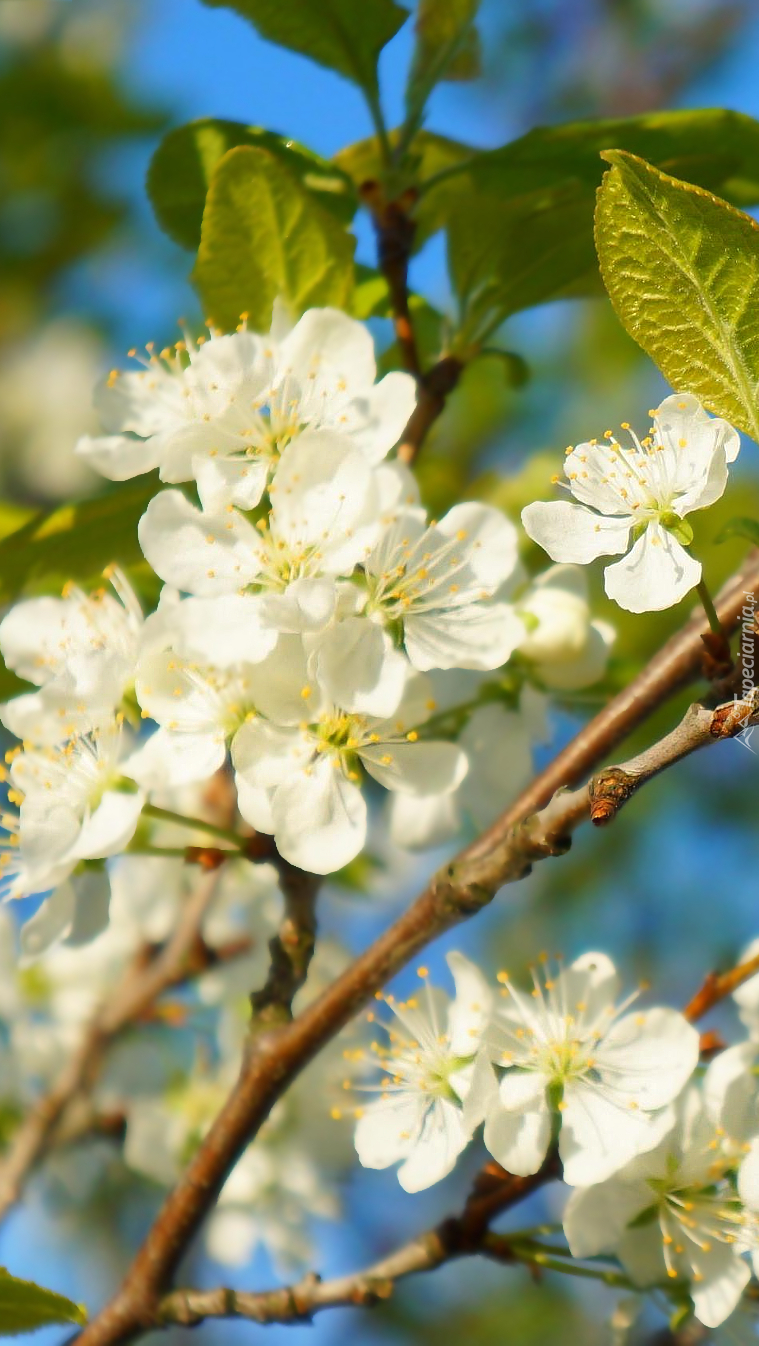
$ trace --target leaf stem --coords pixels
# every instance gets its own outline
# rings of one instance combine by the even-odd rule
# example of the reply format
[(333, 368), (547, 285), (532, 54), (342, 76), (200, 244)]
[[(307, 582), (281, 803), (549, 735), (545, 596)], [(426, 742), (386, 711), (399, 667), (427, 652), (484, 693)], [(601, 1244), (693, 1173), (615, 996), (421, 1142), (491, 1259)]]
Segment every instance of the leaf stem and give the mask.
[(393, 160), (393, 153), (380, 101), (378, 88), (364, 86), (363, 90), (370, 115), (380, 144), (383, 162), (386, 168), (391, 168)]
[[(623, 1273), (607, 1267), (579, 1265), (571, 1259), (571, 1253), (560, 1248), (548, 1248), (529, 1240), (521, 1244), (510, 1237), (504, 1236), (504, 1246), (513, 1258), (549, 1270), (572, 1276), (599, 1281), (605, 1284), (625, 1288), (631, 1288), (631, 1280)], [(491, 1236), (486, 1240), (485, 1247), (495, 1253), (498, 1253), (498, 1236)]]
[(720, 620), (714, 603), (705, 581), (702, 577), (697, 586), (697, 590), (706, 614), (711, 629), (714, 634), (725, 638), (725, 633)]
[(187, 853), (187, 847), (172, 847), (168, 848), (150, 845), (137, 843), (131, 844), (126, 848), (125, 854), (153, 857), (176, 858), (185, 858)]
[(203, 832), (227, 842), (239, 850), (243, 850), (247, 840), (239, 836), (236, 832), (195, 817), (164, 809), (152, 804), (146, 804), (143, 809), (143, 815), (158, 821), (170, 822), (175, 824)]

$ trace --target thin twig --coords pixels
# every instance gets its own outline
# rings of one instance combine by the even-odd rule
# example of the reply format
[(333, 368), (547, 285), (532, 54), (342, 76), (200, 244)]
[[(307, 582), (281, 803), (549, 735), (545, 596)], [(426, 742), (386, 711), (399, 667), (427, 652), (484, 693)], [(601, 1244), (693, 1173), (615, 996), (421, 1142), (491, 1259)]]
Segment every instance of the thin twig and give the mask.
[(759, 972), (759, 953), (750, 959), (721, 974), (713, 972), (708, 973), (701, 987), (693, 997), (683, 1012), (688, 1021), (694, 1022), (708, 1012), (718, 1003), (730, 995), (741, 985)]
[(181, 1325), (192, 1326), (210, 1318), (242, 1318), (262, 1323), (310, 1321), (316, 1312), (329, 1308), (352, 1306), (369, 1307), (389, 1298), (400, 1280), (438, 1267), (457, 1258), (479, 1254), (487, 1244), (489, 1223), (498, 1215), (513, 1207), (547, 1182), (560, 1176), (560, 1165), (553, 1153), (537, 1173), (527, 1178), (510, 1175), (495, 1164), (487, 1164), (477, 1178), (463, 1211), (411, 1240), (386, 1257), (359, 1272), (325, 1281), (313, 1272), (294, 1285), (260, 1293), (236, 1292), (222, 1287), (206, 1291), (179, 1289), (166, 1296), (158, 1306), (157, 1326)]
[(416, 200), (415, 193), (409, 193), (397, 200), (386, 201), (379, 183), (372, 181), (362, 185), (362, 197), (372, 216), (377, 243), (378, 265), (387, 283), (396, 340), (404, 369), (415, 378), (417, 385), (417, 404), (401, 437), (397, 450), (398, 459), (407, 464), (413, 463), (434, 423), (442, 413), (448, 397), (458, 384), (464, 367), (462, 361), (452, 355), (444, 356), (428, 371), (424, 370), (418, 347), (409, 301), (408, 272), (417, 224), (410, 213)]
[[(442, 869), (411, 907), (316, 1000), (293, 1021), (256, 1034), (250, 1041), (235, 1088), (176, 1188), (169, 1195), (117, 1296), (79, 1337), (79, 1346), (109, 1346), (132, 1339), (143, 1328), (155, 1323), (157, 1309), (193, 1236), (212, 1207), (227, 1176), (291, 1081), (397, 971), (440, 934), (480, 911), (503, 885), (525, 875), (533, 861), (567, 851), (573, 830), (591, 814), (591, 786), (572, 792), (562, 789), (588, 773), (654, 709), (700, 671), (702, 622), (691, 621), (626, 689), (608, 705), (556, 760), (486, 834)], [(718, 725), (721, 737), (729, 724), (704, 706), (691, 708), (680, 727), (665, 739), (666, 751), (658, 743), (618, 769), (638, 778), (638, 785), (696, 749), (716, 741), (713, 731)], [(717, 603), (724, 630), (733, 631), (740, 620), (745, 591), (759, 587), (759, 558), (754, 554)], [(525, 816), (544, 805), (535, 817)]]

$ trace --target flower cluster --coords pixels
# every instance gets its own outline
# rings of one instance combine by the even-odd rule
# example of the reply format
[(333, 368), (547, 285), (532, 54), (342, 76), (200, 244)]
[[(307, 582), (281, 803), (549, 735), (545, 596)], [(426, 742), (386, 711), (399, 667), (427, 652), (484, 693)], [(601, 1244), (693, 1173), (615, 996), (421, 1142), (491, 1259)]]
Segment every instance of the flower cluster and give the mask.
[(555, 1144), (570, 1193), (563, 1221), (570, 1254), (579, 1259), (614, 1253), (634, 1288), (663, 1288), (680, 1301), (690, 1296), (696, 1317), (708, 1327), (717, 1326), (734, 1310), (752, 1271), (745, 1255), (759, 1268), (759, 976), (735, 993), (752, 1037), (720, 1052), (704, 1072), (699, 1070), (699, 1034), (680, 1012), (667, 1008), (633, 1009), (638, 992), (621, 999), (616, 969), (604, 953), (588, 953), (552, 973), (545, 959), (533, 970), (531, 988), (519, 989), (505, 972), (498, 975), (500, 996), (474, 964), (456, 952), (447, 957), (456, 988), (453, 1001), (430, 985), (427, 970), (421, 967), (422, 993), (403, 1002), (384, 996), (394, 1022), (382, 1026), (387, 1040), (371, 1044), (382, 1077), (378, 1084), (359, 1083), (380, 1095), (361, 1110), (354, 1141), (361, 1164), (374, 1169), (400, 1163), (398, 1179), (407, 1192), (424, 1189), (448, 1174), (482, 1122), (485, 1148), (509, 1173), (536, 1174)]
[(113, 565), (105, 575), (110, 585), (91, 595), (69, 585), (61, 597), (22, 601), (0, 622), (0, 647), (7, 666), (33, 686), (1, 708), (2, 723), (22, 742), (10, 751), (2, 885), (5, 897), (49, 894), (23, 935), (27, 955), (64, 939), (78, 944), (94, 936), (108, 920), (108, 859), (152, 845), (148, 824), (170, 792), (205, 784), (222, 768), (232, 772), (240, 824), (273, 836), (283, 858), (319, 875), (340, 869), (362, 851), (370, 820), (369, 801), (387, 792), (392, 841), (410, 848), (435, 844), (467, 825), (488, 823), (530, 774), (533, 742), (546, 736), (545, 695), (591, 684), (603, 676), (614, 632), (592, 616), (583, 571), (559, 564), (529, 583), (518, 565), (516, 528), (498, 509), (479, 503), (456, 504), (441, 520), (429, 520), (410, 472), (389, 455), (415, 404), (414, 380), (391, 373), (377, 382), (372, 342), (366, 328), (338, 311), (310, 310), (289, 331), (280, 313), (267, 337), (241, 330), (149, 354), (138, 372), (110, 374), (96, 395), (109, 434), (80, 442), (80, 453), (118, 480), (153, 469), (174, 488), (157, 492), (138, 527), (143, 554), (163, 584), (158, 605), (146, 616), (125, 575)]

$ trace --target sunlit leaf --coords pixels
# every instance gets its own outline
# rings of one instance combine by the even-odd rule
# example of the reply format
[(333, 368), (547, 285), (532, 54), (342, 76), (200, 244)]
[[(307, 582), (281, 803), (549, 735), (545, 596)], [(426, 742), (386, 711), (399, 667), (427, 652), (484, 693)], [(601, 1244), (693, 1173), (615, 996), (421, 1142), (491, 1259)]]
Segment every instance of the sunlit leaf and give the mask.
[(276, 157), (260, 149), (241, 147), (229, 151), (221, 160), (213, 176), (204, 214), (200, 248), (193, 276), (211, 320), (224, 329), (235, 328), (242, 312), (248, 313), (254, 330), (267, 330), (275, 298), (284, 299), (295, 317), (311, 306), (330, 305), (349, 309), (354, 281), (353, 255), (355, 240), (330, 213), (323, 209)]
[(0, 603), (12, 602), (22, 595), (59, 592), (68, 579), (84, 584), (97, 583), (107, 565), (115, 562), (129, 568), (143, 561), (137, 538), (137, 523), (158, 485), (152, 475), (119, 486), (101, 498), (62, 506), (52, 511), (39, 514), (0, 540)]
[(603, 156), (613, 165), (600, 189), (596, 217), (596, 239), (602, 275), (614, 307), (625, 328), (658, 365), (673, 387), (697, 394), (708, 407), (759, 440), (759, 227), (749, 216), (695, 185), (668, 176), (635, 156), (611, 150)]
[(69, 1324), (83, 1325), (87, 1318), (85, 1309), (66, 1298), (31, 1282), (17, 1279), (4, 1270), (0, 1269), (0, 1336), (14, 1336), (47, 1326), (59, 1324)]
[(337, 72), (371, 93), (377, 91), (377, 63), (380, 51), (398, 31), (408, 17), (408, 11), (390, 0), (300, 0), (202, 0), (209, 7), (228, 7), (250, 21), (262, 36), (272, 42), (297, 52)]
[(200, 240), (204, 206), (212, 175), (222, 157), (232, 148), (243, 145), (261, 148), (278, 157), (323, 206), (346, 224), (354, 217), (358, 202), (351, 179), (333, 164), (292, 141), (273, 132), (222, 119), (204, 118), (175, 129), (161, 142), (152, 159), (147, 178), (147, 189), (159, 224), (179, 245), (197, 251)]

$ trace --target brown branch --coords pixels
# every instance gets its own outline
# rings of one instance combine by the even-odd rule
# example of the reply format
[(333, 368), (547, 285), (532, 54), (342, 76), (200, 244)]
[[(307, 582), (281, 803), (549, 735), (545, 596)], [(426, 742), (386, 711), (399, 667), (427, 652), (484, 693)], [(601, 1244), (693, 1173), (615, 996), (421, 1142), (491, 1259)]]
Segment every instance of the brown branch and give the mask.
[(95, 1016), (78, 1048), (62, 1069), (52, 1088), (33, 1106), (16, 1131), (8, 1152), (0, 1164), (0, 1220), (21, 1197), (26, 1182), (51, 1142), (78, 1124), (66, 1114), (76, 1110), (81, 1095), (95, 1078), (108, 1045), (129, 1025), (140, 1019), (153, 1005), (160, 995), (220, 961), (219, 954), (206, 948), (200, 937), (200, 928), (213, 896), (218, 879), (214, 876), (203, 876), (183, 912), (182, 917), (170, 941), (158, 952), (148, 947), (139, 955), (119, 986)]
[[(232, 1168), (290, 1082), (394, 974), (436, 937), (481, 910), (504, 884), (525, 876), (534, 860), (566, 852), (574, 829), (591, 814), (591, 787), (569, 792), (564, 789), (592, 771), (646, 716), (700, 671), (704, 622), (692, 620), (533, 783), (491, 829), (442, 869), (406, 912), (293, 1022), (259, 1032), (249, 1041), (236, 1086), (182, 1178), (166, 1202), (115, 1299), (79, 1337), (80, 1346), (106, 1346), (130, 1340), (151, 1324), (181, 1259)], [(711, 730), (720, 722), (704, 707), (695, 707), (666, 741), (666, 752), (657, 744), (618, 769), (643, 781), (700, 747), (716, 741)], [(745, 591), (759, 587), (759, 559), (754, 555), (720, 598), (717, 608), (725, 630), (738, 626)]]
[(399, 460), (409, 465), (414, 462), (430, 430), (443, 411), (448, 397), (458, 384), (464, 368), (462, 361), (451, 355), (444, 357), (426, 374), (419, 378), (417, 404), (399, 442), (397, 456)]
[(750, 959), (721, 974), (713, 972), (708, 973), (702, 986), (693, 997), (683, 1012), (685, 1016), (693, 1023), (708, 1012), (719, 1002), (731, 994), (746, 981), (759, 972), (759, 953)]
[(296, 993), (305, 982), (315, 945), (316, 935), (316, 900), (322, 881), (321, 876), (305, 872), (288, 863), (277, 853), (275, 862), (278, 872), (285, 908), (283, 920), (277, 933), (269, 943), (270, 965), (265, 987), (251, 995), (254, 1032), (260, 1032), (265, 1027), (292, 1021), (292, 1003)]
[(371, 1307), (391, 1297), (399, 1280), (433, 1270), (457, 1258), (480, 1254), (492, 1220), (561, 1174), (557, 1157), (553, 1153), (537, 1173), (528, 1177), (515, 1177), (491, 1162), (483, 1167), (461, 1214), (447, 1219), (363, 1270), (325, 1281), (313, 1272), (294, 1285), (266, 1292), (252, 1293), (220, 1288), (204, 1291), (179, 1289), (166, 1296), (157, 1308), (156, 1326), (194, 1326), (209, 1318), (243, 1318), (263, 1324), (310, 1321), (316, 1312), (332, 1307)]
[(365, 204), (371, 213), (375, 229), (379, 267), (387, 283), (396, 339), (404, 369), (417, 380), (417, 403), (398, 445), (397, 456), (404, 463), (411, 464), (416, 458), (429, 431), (444, 409), (447, 398), (457, 385), (464, 368), (462, 361), (453, 356), (445, 356), (428, 371), (423, 370), (409, 305), (408, 270), (417, 226), (410, 213), (415, 201), (415, 193), (409, 192), (397, 200), (385, 201), (380, 185), (374, 181), (363, 184), (361, 192)]

